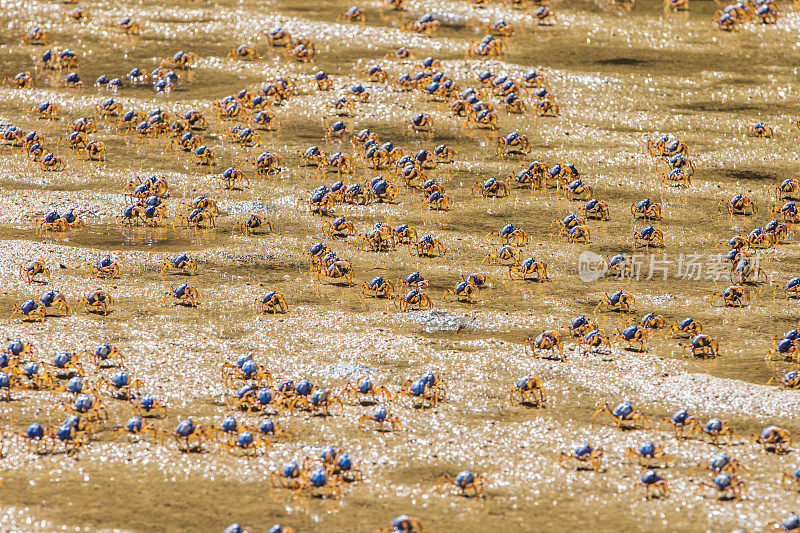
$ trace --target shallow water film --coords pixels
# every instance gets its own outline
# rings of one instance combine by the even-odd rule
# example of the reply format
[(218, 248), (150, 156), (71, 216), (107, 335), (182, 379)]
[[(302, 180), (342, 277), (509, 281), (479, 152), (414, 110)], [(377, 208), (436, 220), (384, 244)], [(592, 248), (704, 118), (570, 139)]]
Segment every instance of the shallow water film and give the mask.
[(798, 210), (798, 7), (773, 0), (727, 6), (706, 1), (586, 1), (369, 0), (356, 6), (338, 0), (304, 3), (292, 0), (59, 2), (0, 0), (0, 312), (0, 531), (238, 531), (366, 531), (733, 531), (799, 530), (800, 456), (800, 378)]

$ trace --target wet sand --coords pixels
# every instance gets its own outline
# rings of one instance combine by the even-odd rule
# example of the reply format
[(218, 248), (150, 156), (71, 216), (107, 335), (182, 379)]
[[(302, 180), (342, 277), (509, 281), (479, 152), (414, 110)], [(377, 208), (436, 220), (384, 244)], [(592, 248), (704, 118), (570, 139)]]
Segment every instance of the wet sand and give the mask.
[[(747, 309), (711, 306), (711, 295), (731, 284), (726, 280), (579, 280), (577, 259), (585, 249), (606, 256), (632, 252), (631, 232), (647, 224), (631, 220), (629, 205), (647, 197), (664, 205), (662, 228), (668, 257), (725, 252), (714, 245), (771, 221), (772, 184), (796, 176), (800, 131), (789, 122), (797, 119), (796, 38), (800, 17), (785, 4), (779, 23), (726, 34), (710, 27), (714, 4), (694, 1), (688, 13), (664, 14), (658, 2), (640, 2), (624, 16), (589, 2), (556, 2), (557, 26), (532, 25), (530, 13), (494, 3), (480, 9), (463, 2), (411, 2), (401, 14), (369, 1), (365, 24), (335, 22), (350, 5), (327, 1), (310, 6), (293, 2), (79, 4), (94, 15), (88, 23), (63, 20), (73, 4), (0, 1), (2, 77), (33, 69), (32, 57), (48, 47), (18, 44), (20, 35), (34, 23), (49, 28), (51, 46), (70, 47), (81, 55), (82, 90), (56, 87), (57, 73), (38, 70), (36, 89), (0, 88), (0, 122), (43, 133), (50, 148), (67, 131), (68, 119), (96, 115), (95, 104), (111, 95), (126, 109), (201, 110), (211, 123), (203, 138), (217, 153), (214, 168), (196, 167), (184, 152), (163, 152), (169, 138), (136, 139), (103, 122), (91, 137), (107, 144), (108, 162), (90, 162), (61, 145), (66, 171), (42, 172), (17, 149), (0, 148), (0, 310), (53, 289), (64, 292), (70, 305), (90, 289), (105, 288), (116, 300), (108, 317), (81, 312), (37, 322), (1, 321), (0, 339), (31, 341), (47, 361), (59, 350), (80, 351), (106, 341), (119, 347), (130, 375), (170, 407), (167, 420), (149, 420), (167, 431), (188, 416), (208, 427), (232, 413), (220, 399), (233, 390), (220, 379), (221, 365), (251, 351), (277, 380), (305, 378), (336, 393), (366, 373), (393, 391), (432, 368), (447, 382), (447, 399), (433, 410), (391, 404), (404, 429), (390, 434), (357, 429), (357, 418), (375, 408), (350, 404), (330, 417), (309, 417), (303, 412), (273, 416), (293, 437), (277, 437), (272, 451), (251, 460), (215, 452), (219, 441), (197, 454), (180, 454), (173, 443), (115, 442), (113, 431), (133, 414), (127, 402), (106, 399), (110, 419), (92, 432), (91, 443), (75, 456), (31, 454), (15, 440), (6, 439), (0, 464), (0, 528), (11, 530), (219, 531), (235, 521), (261, 532), (276, 522), (303, 531), (373, 531), (403, 512), (419, 518), (429, 531), (580, 528), (632, 531), (758, 530), (796, 510), (797, 494), (778, 485), (780, 474), (800, 467), (796, 450), (782, 456), (763, 453), (748, 437), (771, 423), (799, 434), (800, 393), (764, 384), (798, 365), (764, 360), (773, 336), (798, 326), (797, 302), (773, 295), (773, 287), (799, 274), (797, 237), (762, 254), (770, 283), (749, 288), (758, 295)], [(444, 257), (414, 258), (404, 246), (386, 254), (359, 251), (354, 238), (324, 238), (321, 217), (294, 209), (298, 196), (338, 177), (298, 166), (296, 152), (316, 143), (327, 152), (359, 153), (347, 140), (324, 140), (325, 106), (357, 80), (372, 94), (345, 122), (351, 130), (368, 128), (411, 153), (444, 143), (460, 152), (453, 163), (428, 170), (454, 200), (448, 213), (422, 209), (422, 196), (381, 172), (400, 188), (396, 203), (335, 207), (363, 233), (376, 222), (410, 225), (443, 241)], [(479, 87), (474, 74), (486, 69), (517, 78), (534, 67), (544, 71), (562, 112), (556, 119), (507, 114), (498, 103), (499, 132), (465, 127), (442, 106), (383, 82), (370, 83), (360, 71), (377, 63), (395, 77), (420, 61), (382, 58), (402, 44), (442, 60), (442, 69), (462, 87)], [(533, 358), (522, 351), (525, 338), (568, 325), (577, 314), (593, 315), (609, 335), (630, 317), (616, 313), (591, 313), (601, 296), (621, 288), (636, 296), (635, 314), (662, 313), (669, 324), (691, 315), (720, 343), (719, 359), (683, 359), (684, 340), (653, 333), (643, 354), (619, 346), (604, 355), (584, 355), (568, 338), (565, 362)], [(728, 420), (741, 439), (721, 448), (750, 468), (742, 502), (694, 494), (699, 481), (712, 477), (688, 470), (721, 450), (700, 436), (679, 443), (667, 427), (620, 432), (603, 415), (590, 422), (596, 403), (630, 401), (655, 422), (684, 407), (704, 421), (715, 416)], [(610, 208), (611, 221), (589, 221), (590, 244), (560, 242), (550, 224), (583, 205), (548, 191), (512, 189), (507, 197), (487, 200), (471, 194), (472, 183), (516, 172), (533, 159), (574, 164)], [(254, 90), (280, 74), (296, 81), (301, 93), (274, 110), (283, 125), (251, 149), (234, 146), (221, 135), (236, 122), (218, 119), (210, 101), (244, 88)], [(324, 445), (335, 445), (363, 464), (364, 481), (347, 485), (340, 502), (300, 496), (270, 485), (268, 477), (290, 459), (316, 458)], [(135, 66), (150, 70), (178, 50), (196, 52), (201, 60), (184, 75), (183, 90), (157, 96), (148, 84), (112, 93), (89, 87), (99, 75), (122, 76)], [(549, 283), (500, 281), (506, 268), (478, 263), (501, 244), (484, 236), (510, 222), (531, 236), (522, 253), (548, 263)], [(120, 227), (116, 219), (127, 204), (121, 192), (130, 179), (155, 173), (168, 178), (168, 219), (158, 228)], [(393, 281), (416, 270), (430, 280), (435, 311), (400, 313), (390, 300), (359, 297), (360, 285), (378, 275)], [(260, 39), (258, 61), (225, 59), (228, 50), (279, 24), (314, 40), (319, 53), (313, 64), (291, 63)], [(54, 407), (68, 394), (17, 390), (0, 407), (4, 431), (22, 431), (31, 423), (56, 424), (66, 416)], [(635, 484), (643, 469), (624, 461), (624, 451), (648, 439), (662, 445), (677, 464), (658, 473), (669, 482), (669, 498), (649, 501)], [(660, 185), (665, 165), (646, 154), (645, 141), (668, 133), (685, 141), (698, 168), (688, 189)], [(298, 259), (314, 242), (323, 242), (353, 264), (356, 285), (316, 284)], [(261, 178), (244, 165), (251, 182), (236, 192), (205, 184), (211, 175), (267, 150), (286, 157), (281, 173)], [(485, 35), (481, 25), (501, 17), (517, 27), (507, 53), (496, 60), (463, 59), (466, 44)], [(214, 197), (222, 210), (215, 229), (191, 230), (171, 227), (179, 204), (202, 194)], [(485, 500), (433, 493), (438, 477), (467, 468), (487, 477)], [(554, 463), (554, 456), (585, 440), (605, 449), (604, 468), (597, 474)], [(84, 229), (37, 236), (33, 222), (52, 209), (74, 208), (88, 223)], [(441, 297), (464, 274), (487, 272), (496, 282), (470, 305)], [(539, 376), (548, 395), (545, 408), (527, 408), (507, 399), (514, 381), (529, 373)], [(528, 135), (533, 152), (517, 158), (495, 155), (495, 138), (514, 131)], [(185, 281), (201, 291), (197, 309), (161, 305), (164, 291)], [(182, 251), (199, 260), (198, 276), (159, 275), (161, 261)], [(123, 267), (119, 280), (90, 279), (79, 267), (109, 254)], [(252, 301), (270, 289), (284, 292), (290, 312), (273, 316), (257, 313)], [(276, 230), (247, 237), (231, 228), (253, 211), (267, 212)], [(427, 11), (446, 21), (430, 39), (398, 29)], [(730, 216), (717, 205), (737, 193), (747, 194), (760, 207), (757, 216)], [(41, 257), (53, 272), (48, 284), (19, 279), (18, 265)], [(105, 26), (128, 13), (143, 24), (141, 36), (124, 36)], [(434, 117), (433, 134), (413, 135), (403, 122), (421, 111)], [(27, 109), (46, 99), (61, 106), (60, 121), (37, 120)], [(333, 92), (309, 91), (307, 80), (321, 68), (334, 79)], [(772, 140), (745, 137), (746, 128), (761, 120), (776, 129)], [(359, 165), (345, 183), (361, 182), (380, 173)], [(114, 374), (86, 362), (88, 381)], [(258, 426), (264, 415), (237, 413), (238, 420)]]

